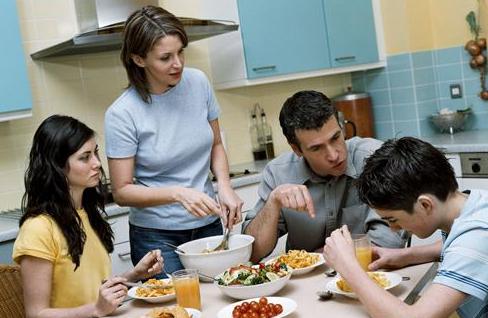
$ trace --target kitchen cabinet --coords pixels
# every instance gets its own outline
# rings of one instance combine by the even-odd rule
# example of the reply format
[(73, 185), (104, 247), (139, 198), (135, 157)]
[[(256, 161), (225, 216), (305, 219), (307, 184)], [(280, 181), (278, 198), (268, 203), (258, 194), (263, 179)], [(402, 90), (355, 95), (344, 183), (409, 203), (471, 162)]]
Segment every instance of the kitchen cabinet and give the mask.
[(3, 121), (31, 116), (32, 100), (30, 85), (28, 80), (25, 56), (23, 50), (16, 4), (16, 0), (2, 0), (0, 3), (0, 30), (3, 30), (0, 34), (0, 43), (2, 43), (2, 57), (0, 60), (0, 121)]
[(109, 218), (108, 222), (111, 226), (114, 234), (114, 250), (111, 255), (112, 267), (112, 272), (114, 275), (123, 273), (133, 268), (133, 267), (130, 255), (129, 230), (128, 214), (126, 213)]
[(239, 23), (240, 31), (232, 32), (208, 40), (209, 53), (213, 84), (216, 89), (224, 89), (341, 73), (386, 66), (379, 0), (311, 0), (304, 2), (285, 0), (207, 0), (202, 10), (204, 15), (214, 19), (231, 20)]
[(8, 240), (10, 241), (6, 241), (0, 242), (0, 263), (3, 264), (9, 264), (13, 263), (12, 257), (13, 247), (15, 241), (13, 240)]

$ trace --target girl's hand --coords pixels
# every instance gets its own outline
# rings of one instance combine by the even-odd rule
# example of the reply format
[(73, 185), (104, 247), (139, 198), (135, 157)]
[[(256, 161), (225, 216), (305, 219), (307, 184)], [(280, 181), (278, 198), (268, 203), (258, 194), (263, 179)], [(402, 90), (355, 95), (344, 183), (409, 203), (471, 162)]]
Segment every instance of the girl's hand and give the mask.
[(95, 305), (95, 316), (100, 317), (105, 316), (113, 312), (122, 302), (125, 298), (127, 294), (127, 287), (121, 283), (128, 281), (123, 277), (116, 276), (109, 279), (100, 286), (99, 291), (99, 295), (97, 301)]
[(235, 192), (231, 187), (223, 187), (218, 189), (218, 198), (219, 200), (221, 217), (225, 220), (226, 224), (224, 224), (226, 228), (232, 229), (233, 225), (240, 222), (242, 219), (242, 215), (241, 213), (244, 202), (242, 200)]
[(133, 270), (133, 277), (137, 280), (146, 279), (154, 276), (162, 272), (164, 265), (164, 261), (160, 250), (156, 249), (148, 252), (136, 265)]
[(220, 215), (220, 208), (217, 202), (204, 193), (190, 188), (179, 188), (176, 197), (176, 201), (182, 204), (187, 211), (193, 215), (197, 217), (202, 217), (213, 214)]

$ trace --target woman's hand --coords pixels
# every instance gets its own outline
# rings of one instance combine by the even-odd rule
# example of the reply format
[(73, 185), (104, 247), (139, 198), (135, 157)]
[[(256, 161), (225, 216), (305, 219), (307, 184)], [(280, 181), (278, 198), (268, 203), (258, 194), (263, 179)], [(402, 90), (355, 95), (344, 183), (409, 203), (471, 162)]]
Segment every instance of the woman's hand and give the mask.
[(148, 252), (136, 265), (133, 270), (132, 277), (136, 281), (149, 278), (161, 273), (164, 267), (164, 261), (160, 250), (156, 249)]
[(99, 295), (97, 301), (95, 305), (95, 316), (100, 317), (105, 316), (113, 312), (122, 302), (125, 298), (127, 294), (127, 287), (121, 283), (127, 281), (127, 279), (123, 277), (112, 277), (102, 284), (99, 290)]
[(218, 192), (218, 197), (220, 205), (221, 212), (221, 216), (226, 222), (225, 227), (231, 229), (232, 229), (233, 225), (240, 222), (242, 219), (241, 211), (244, 203), (231, 187), (219, 187)]
[(341, 274), (345, 272), (355, 265), (360, 270), (360, 266), (356, 258), (355, 253), (354, 244), (349, 231), (346, 225), (344, 225), (339, 229), (333, 231), (330, 236), (326, 239), (326, 243), (324, 247), (324, 256), (326, 260), (327, 265), (333, 268)]
[(179, 188), (176, 195), (176, 201), (182, 204), (187, 211), (193, 215), (197, 217), (203, 217), (211, 214), (220, 215), (220, 208), (217, 202), (204, 193), (190, 188)]

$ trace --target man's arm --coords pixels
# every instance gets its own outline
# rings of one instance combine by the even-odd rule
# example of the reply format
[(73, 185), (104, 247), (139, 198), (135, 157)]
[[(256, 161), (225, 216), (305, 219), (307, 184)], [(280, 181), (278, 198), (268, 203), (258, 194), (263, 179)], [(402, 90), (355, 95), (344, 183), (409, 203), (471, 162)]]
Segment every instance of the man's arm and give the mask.
[(270, 194), (262, 209), (257, 213), (255, 217), (250, 223), (245, 230), (246, 234), (252, 235), (255, 239), (252, 252), (251, 261), (256, 262), (271, 252), (276, 244), (277, 240), (278, 224), (282, 208), (289, 208), (301, 212), (307, 212), (311, 218), (315, 218), (315, 211), (311, 195), (306, 186), (293, 184), (282, 184), (275, 188)]

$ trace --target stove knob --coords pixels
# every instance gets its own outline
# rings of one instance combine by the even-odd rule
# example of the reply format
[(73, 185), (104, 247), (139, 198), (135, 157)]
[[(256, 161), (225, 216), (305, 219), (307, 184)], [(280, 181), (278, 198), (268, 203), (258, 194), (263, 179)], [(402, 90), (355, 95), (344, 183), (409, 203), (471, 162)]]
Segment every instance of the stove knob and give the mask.
[(472, 170), (475, 174), (476, 173), (480, 172), (481, 168), (479, 163), (473, 163), (472, 166)]

